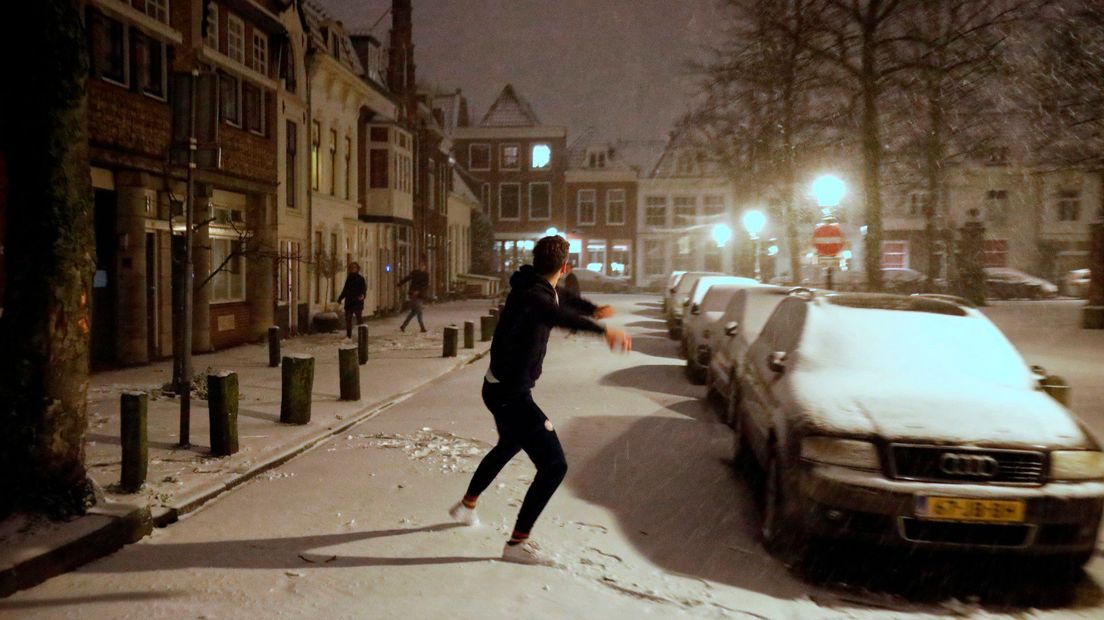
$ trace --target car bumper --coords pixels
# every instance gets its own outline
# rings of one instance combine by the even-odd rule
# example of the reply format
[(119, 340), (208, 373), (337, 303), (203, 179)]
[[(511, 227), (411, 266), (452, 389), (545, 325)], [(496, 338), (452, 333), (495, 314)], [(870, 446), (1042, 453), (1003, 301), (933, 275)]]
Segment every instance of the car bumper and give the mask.
[[(879, 473), (801, 462), (795, 491), (805, 500), (804, 520), (809, 532), (819, 537), (860, 539), (880, 545), (915, 548), (975, 549), (1027, 555), (1067, 555), (1092, 550), (1095, 546), (1104, 505), (1104, 482), (1053, 483), (1038, 487), (1027, 487), (904, 481), (889, 480)], [(1014, 524), (940, 521), (917, 518), (915, 507), (916, 496), (931, 496), (980, 499), (1024, 500), (1026, 508), (1024, 522)]]

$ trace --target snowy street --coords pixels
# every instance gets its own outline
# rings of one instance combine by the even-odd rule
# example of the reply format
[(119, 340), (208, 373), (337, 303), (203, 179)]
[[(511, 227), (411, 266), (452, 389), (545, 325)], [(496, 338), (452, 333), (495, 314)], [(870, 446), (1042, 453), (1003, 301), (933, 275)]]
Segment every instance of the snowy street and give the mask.
[[(27, 618), (545, 618), (682, 617), (729, 618), (882, 618), (963, 616), (1100, 617), (1104, 612), (1104, 562), (1099, 553), (1078, 582), (1021, 573), (1003, 563), (954, 558), (908, 558), (846, 547), (818, 550), (809, 566), (789, 568), (764, 550), (759, 540), (758, 484), (733, 470), (730, 460), (732, 434), (703, 400), (704, 388), (687, 382), (674, 340), (667, 339), (657, 297), (641, 295), (595, 296), (618, 310), (612, 322), (630, 330), (635, 351), (626, 357), (609, 353), (599, 338), (554, 335), (534, 398), (556, 425), (569, 462), (568, 476), (535, 527), (533, 538), (562, 564), (561, 568), (527, 567), (497, 561), (534, 468), (519, 454), (479, 502), (480, 527), (468, 528), (450, 522), (446, 510), (462, 496), (472, 470), (497, 436), (479, 394), (486, 358), (445, 376), (353, 429), (243, 486), (167, 528), (111, 556), (0, 601), (0, 616)], [(1104, 334), (1062, 326), (1078, 309), (1072, 301), (1000, 304), (986, 311), (1033, 362), (1068, 377), (1073, 387), (1074, 408), (1097, 434), (1104, 436)]]

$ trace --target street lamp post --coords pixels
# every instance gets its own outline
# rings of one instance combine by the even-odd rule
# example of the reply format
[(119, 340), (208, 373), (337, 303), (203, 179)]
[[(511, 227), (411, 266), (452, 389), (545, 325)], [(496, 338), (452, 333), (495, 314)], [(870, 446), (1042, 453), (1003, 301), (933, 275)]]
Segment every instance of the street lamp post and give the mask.
[(753, 243), (754, 259), (754, 276), (757, 281), (762, 281), (760, 258), (760, 234), (766, 226), (766, 218), (763, 213), (757, 210), (749, 210), (744, 213), (743, 218), (743, 224)]
[[(838, 176), (826, 174), (815, 179), (812, 184), (811, 191), (821, 209), (823, 222), (827, 223), (836, 221), (834, 213), (846, 192), (846, 185)], [(829, 262), (826, 266), (826, 288), (831, 289), (833, 285), (833, 265)]]

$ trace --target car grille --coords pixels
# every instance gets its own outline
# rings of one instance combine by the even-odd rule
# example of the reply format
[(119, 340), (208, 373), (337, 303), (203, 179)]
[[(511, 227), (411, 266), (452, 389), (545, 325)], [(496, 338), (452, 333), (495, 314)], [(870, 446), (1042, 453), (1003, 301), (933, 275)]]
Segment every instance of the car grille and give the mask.
[(1015, 525), (925, 521), (909, 518), (903, 518), (903, 535), (907, 540), (917, 542), (1008, 547), (1020, 547), (1027, 544), (1031, 526), (1020, 524)]
[[(1030, 451), (973, 449), (939, 446), (893, 445), (891, 449), (893, 468), (893, 477), (899, 479), (948, 482), (996, 483), (1012, 484), (1043, 484), (1046, 456), (1041, 452)], [(953, 455), (949, 466), (945, 455)]]

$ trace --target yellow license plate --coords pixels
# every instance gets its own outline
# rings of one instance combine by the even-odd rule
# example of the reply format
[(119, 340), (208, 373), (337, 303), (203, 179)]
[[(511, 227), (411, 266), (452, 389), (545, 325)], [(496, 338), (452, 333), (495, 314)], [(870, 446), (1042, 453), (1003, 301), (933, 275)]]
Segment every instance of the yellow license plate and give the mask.
[(915, 513), (918, 518), (933, 520), (1016, 523), (1023, 522), (1025, 518), (1026, 506), (1024, 500), (989, 500), (943, 497), (917, 496), (915, 500)]

